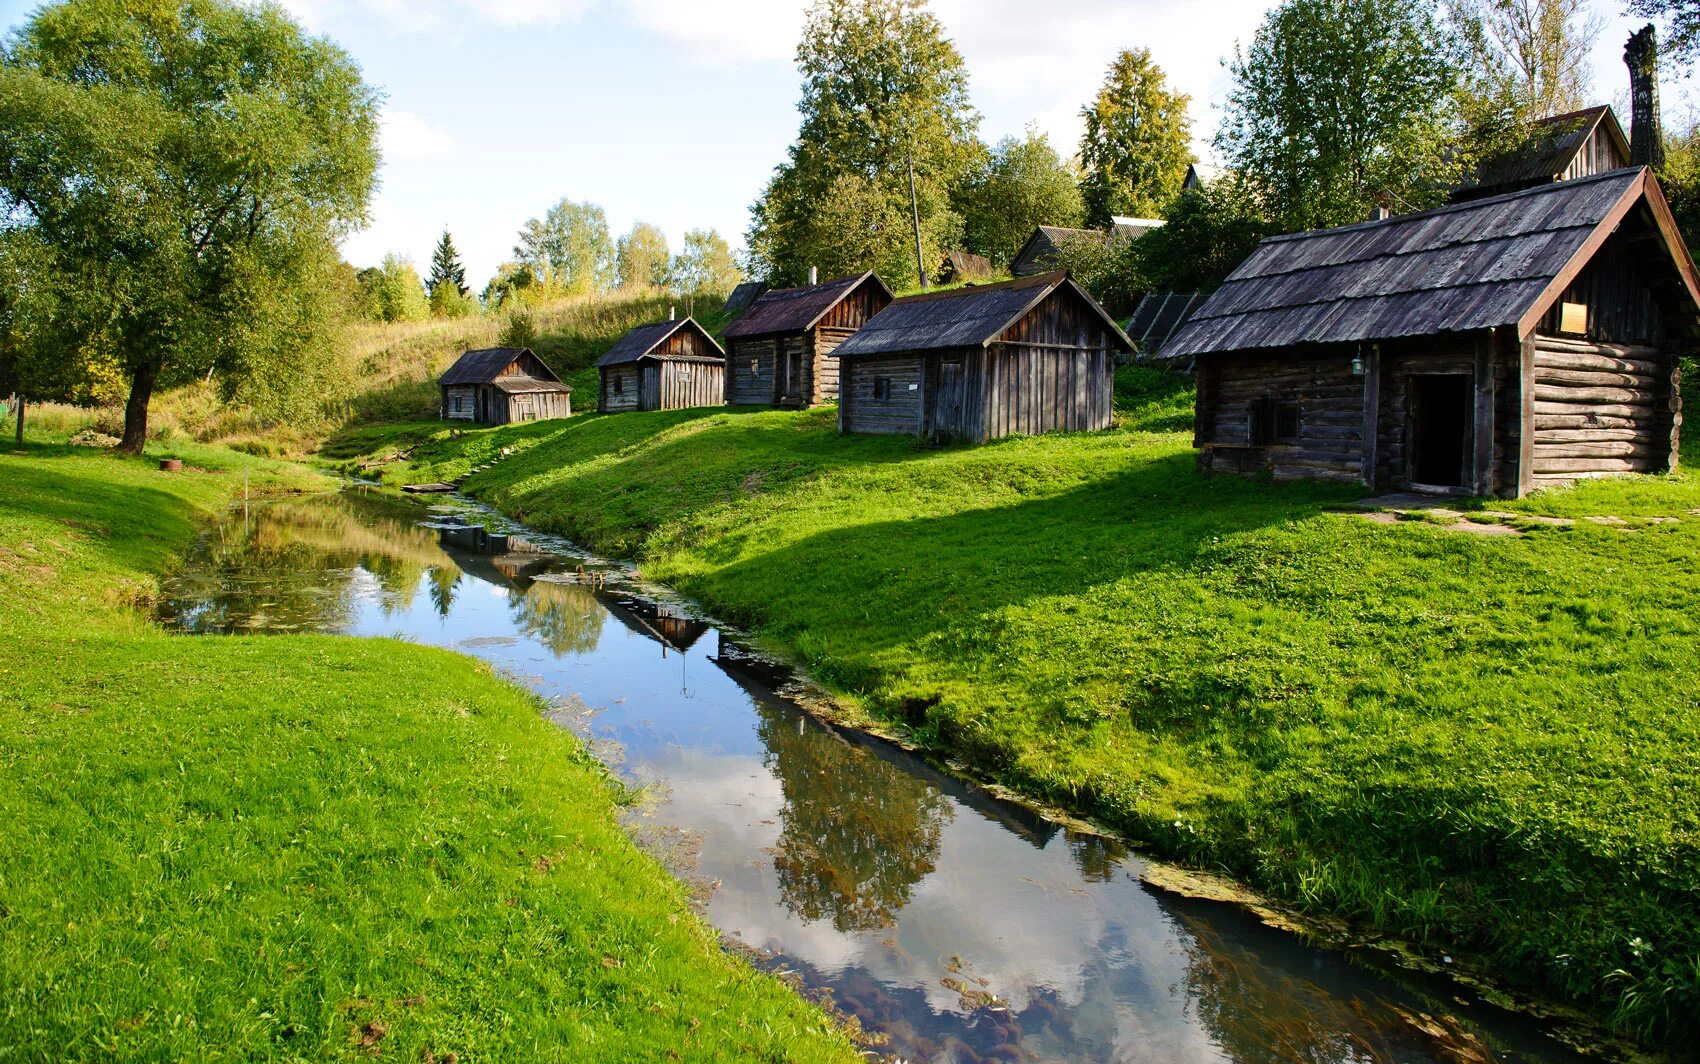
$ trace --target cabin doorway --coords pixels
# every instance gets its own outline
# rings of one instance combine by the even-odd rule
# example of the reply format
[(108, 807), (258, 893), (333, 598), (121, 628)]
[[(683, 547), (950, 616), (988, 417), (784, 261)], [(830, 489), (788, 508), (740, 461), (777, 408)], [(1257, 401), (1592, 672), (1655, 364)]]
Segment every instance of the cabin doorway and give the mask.
[(787, 343), (777, 356), (778, 370), (779, 398), (782, 403), (802, 402), (802, 362), (803, 354), (800, 348), (792, 350)]
[(1463, 489), (1470, 481), (1469, 461), (1473, 451), (1473, 381), (1469, 374), (1423, 374), (1410, 377), (1411, 418), (1409, 478), (1412, 488)]
[(963, 409), (965, 397), (965, 384), (962, 362), (947, 360), (939, 364), (939, 379), (934, 398), (933, 411), (933, 435), (943, 437), (955, 437), (964, 434)]

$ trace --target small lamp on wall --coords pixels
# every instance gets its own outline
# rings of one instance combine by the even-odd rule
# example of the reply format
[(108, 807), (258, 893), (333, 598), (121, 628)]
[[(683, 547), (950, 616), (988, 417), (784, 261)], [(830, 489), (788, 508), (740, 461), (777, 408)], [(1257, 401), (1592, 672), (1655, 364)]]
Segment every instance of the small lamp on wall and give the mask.
[[(1360, 343), (1350, 363), (1351, 374), (1356, 377), (1362, 377), (1367, 373), (1366, 346)], [(1368, 352), (1374, 353), (1378, 351), (1378, 345), (1367, 345)]]

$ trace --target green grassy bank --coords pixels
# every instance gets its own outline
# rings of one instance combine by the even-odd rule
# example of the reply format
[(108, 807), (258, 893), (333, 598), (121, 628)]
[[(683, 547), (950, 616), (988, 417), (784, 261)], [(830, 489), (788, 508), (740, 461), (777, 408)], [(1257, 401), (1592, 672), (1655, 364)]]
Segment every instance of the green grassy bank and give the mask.
[[(237, 455), (205, 448), (177, 448), (197, 470), (172, 475), (103, 453), (42, 445), (26, 456), (0, 455), (0, 824), (0, 1060), (670, 1060), (852, 1060), (856, 1055), (819, 1013), (778, 982), (721, 952), (710, 929), (689, 913), (682, 887), (628, 841), (614, 819), (615, 789), (578, 743), (542, 719), (531, 698), (464, 657), (404, 643), (309, 636), (191, 637), (164, 634), (135, 610), (201, 518), (241, 489)], [(255, 462), (254, 484), (263, 489), (324, 486), (301, 467)]]
[[(1350, 488), (1202, 476), (1194, 468), (1185, 385), (1128, 371), (1120, 384), (1121, 430), (926, 451), (907, 439), (837, 437), (831, 411), (695, 411), (594, 417), (460, 435), (421, 427), (404, 475), (433, 480), (505, 445), (525, 448), (467, 484), (524, 521), (641, 561), (643, 568), (793, 651), (853, 703), (1033, 793), (1095, 815), (1172, 855), (1226, 869), (1290, 900), (1422, 943), (1483, 953), (1506, 982), (1559, 993), (1627, 1033), (1672, 1046), (1700, 1036), (1700, 520), (1700, 480), (1688, 474), (1601, 482), (1505, 505), (1522, 535), (1487, 536), (1420, 521), (1383, 525), (1331, 509), (1359, 494)], [(1622, 518), (1622, 524), (1534, 522), (1533, 515)]]

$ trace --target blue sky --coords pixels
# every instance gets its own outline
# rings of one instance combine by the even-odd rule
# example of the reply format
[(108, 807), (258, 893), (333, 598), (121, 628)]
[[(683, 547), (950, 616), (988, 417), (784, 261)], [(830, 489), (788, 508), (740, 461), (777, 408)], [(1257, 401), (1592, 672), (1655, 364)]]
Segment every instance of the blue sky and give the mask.
[[(450, 227), (477, 287), (508, 257), (519, 225), (563, 197), (600, 203), (616, 235), (640, 219), (660, 226), (675, 246), (689, 227), (717, 228), (738, 246), (751, 204), (795, 133), (798, 80), (792, 57), (805, 3), (789, 0), (282, 0), (309, 29), (337, 40), (387, 94), (382, 182), (370, 226), (344, 245), (349, 261), (365, 266), (396, 250), (423, 266), (442, 227)], [(1251, 35), (1271, 0), (1045, 0), (933, 0), (932, 8), (966, 57), (985, 139), (992, 140), (1036, 123), (1066, 155), (1079, 137), (1078, 113), (1117, 50), (1148, 46), (1179, 88), (1191, 94), (1199, 151), (1203, 155), (1227, 86), (1220, 60)], [(1594, 99), (1622, 104), (1628, 93), (1620, 49), (1631, 27), (1617, 0), (1589, 0), (1607, 23), (1595, 59)], [(35, 3), (0, 0), (0, 25), (22, 22)], [(1683, 106), (1678, 85), (1664, 91), (1667, 115)]]

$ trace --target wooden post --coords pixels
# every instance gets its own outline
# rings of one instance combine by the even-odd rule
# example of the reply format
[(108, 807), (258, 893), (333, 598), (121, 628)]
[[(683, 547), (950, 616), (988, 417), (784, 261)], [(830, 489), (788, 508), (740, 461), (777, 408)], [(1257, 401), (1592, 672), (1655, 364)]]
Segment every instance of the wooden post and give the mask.
[(838, 432), (842, 435), (847, 433), (848, 413), (848, 405), (851, 395), (851, 386), (853, 359), (849, 360), (841, 359), (839, 365), (839, 390), (837, 414), (836, 416)]
[(1378, 487), (1378, 450), (1381, 368), (1381, 352), (1379, 344), (1370, 344), (1364, 356), (1365, 365), (1362, 434), (1362, 478), (1366, 486), (1373, 491)]
[(1485, 497), (1494, 493), (1493, 461), (1495, 438), (1495, 384), (1494, 365), (1495, 335), (1493, 330), (1489, 329), (1477, 333), (1474, 356), (1475, 395), (1472, 479), (1474, 494)]
[(1520, 421), (1518, 437), (1519, 445), (1516, 496), (1523, 497), (1533, 489), (1534, 449), (1536, 435), (1534, 411), (1535, 397), (1535, 339), (1532, 333), (1520, 343), (1519, 369)]
[(25, 411), (26, 400), (22, 393), (18, 393), (16, 397), (17, 405), (16, 434), (15, 441), (17, 450), (24, 450), (24, 439)]

